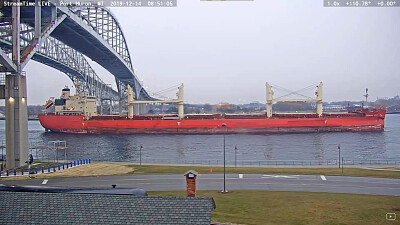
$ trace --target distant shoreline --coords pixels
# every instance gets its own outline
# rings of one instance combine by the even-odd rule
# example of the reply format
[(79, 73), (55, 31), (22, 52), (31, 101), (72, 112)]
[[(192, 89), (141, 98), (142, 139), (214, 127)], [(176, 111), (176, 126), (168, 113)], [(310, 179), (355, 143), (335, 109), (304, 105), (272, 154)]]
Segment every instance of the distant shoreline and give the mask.
[[(28, 120), (34, 120), (32, 121), (36, 120), (40, 120), (37, 118), (28, 118)], [(5, 118), (0, 118), (0, 120), (5, 120)]]

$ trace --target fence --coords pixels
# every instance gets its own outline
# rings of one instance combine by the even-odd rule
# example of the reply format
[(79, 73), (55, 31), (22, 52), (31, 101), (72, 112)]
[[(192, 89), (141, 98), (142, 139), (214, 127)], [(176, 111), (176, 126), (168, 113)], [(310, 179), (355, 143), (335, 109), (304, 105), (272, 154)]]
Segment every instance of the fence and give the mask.
[[(227, 158), (226, 163), (227, 166), (251, 167), (262, 166), (338, 166), (339, 162), (339, 159), (327, 160), (239, 160), (235, 161)], [(176, 164), (181, 165), (185, 164), (190, 165), (223, 165), (223, 159), (212, 159), (208, 160), (204, 159), (152, 159), (141, 157), (142, 163), (159, 164)], [(30, 153), (34, 156), (35, 160), (51, 162), (51, 161), (55, 162), (63, 158), (67, 160), (65, 149), (51, 149), (47, 146), (38, 146), (30, 148)], [(382, 165), (380, 166), (389, 165), (393, 166), (396, 165), (400, 165), (400, 158), (398, 159), (344, 159), (344, 166), (349, 165), (353, 166), (372, 165)], [(0, 161), (4, 161), (5, 157), (5, 145), (2, 143), (0, 154)], [(99, 159), (93, 158), (94, 160), (101, 161), (107, 161), (107, 159)], [(140, 161), (139, 157), (132, 162), (139, 163)], [(61, 154), (59, 158), (59, 150), (61, 150)], [(94, 157), (92, 156), (83, 156), (86, 157)]]
[[(24, 167), (20, 168), (15, 168), (11, 170), (9, 169), (4, 170), (0, 170), (0, 178), (3, 177), (18, 176), (42, 174), (60, 171), (63, 170), (75, 167), (80, 165), (91, 164), (91, 159), (81, 159), (77, 160), (64, 162), (60, 164), (56, 164), (38, 167), (37, 166), (33, 167), (29, 166), (28, 168), (25, 168), (25, 174), (24, 171)], [(19, 174), (18, 172), (19, 169)]]
[[(321, 166), (338, 166), (338, 160), (241, 160), (236, 161), (236, 166), (242, 167), (251, 166), (251, 167), (258, 166)], [(223, 165), (223, 160), (192, 160), (162, 159), (146, 159), (142, 158), (142, 163), (159, 164), (177, 164), (200, 165)], [(358, 159), (350, 160), (344, 160), (344, 166), (349, 165), (400, 165), (400, 159), (364, 159), (356, 160)], [(225, 162), (227, 166), (235, 166), (235, 162), (230, 160)], [(138, 160), (134, 163), (139, 162)]]

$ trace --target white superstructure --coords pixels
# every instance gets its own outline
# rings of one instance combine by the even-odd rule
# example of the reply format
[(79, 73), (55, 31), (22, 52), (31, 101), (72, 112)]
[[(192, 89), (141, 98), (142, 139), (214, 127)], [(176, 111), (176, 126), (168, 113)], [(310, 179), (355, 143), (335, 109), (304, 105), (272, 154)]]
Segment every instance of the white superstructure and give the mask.
[(55, 99), (55, 113), (60, 115), (67, 114), (76, 114), (83, 115), (88, 118), (92, 117), (93, 116), (97, 116), (97, 102), (95, 97), (93, 96), (88, 96), (80, 94), (79, 94), (72, 96), (70, 94), (70, 90), (67, 86), (62, 90), (62, 94), (60, 98), (61, 99)]

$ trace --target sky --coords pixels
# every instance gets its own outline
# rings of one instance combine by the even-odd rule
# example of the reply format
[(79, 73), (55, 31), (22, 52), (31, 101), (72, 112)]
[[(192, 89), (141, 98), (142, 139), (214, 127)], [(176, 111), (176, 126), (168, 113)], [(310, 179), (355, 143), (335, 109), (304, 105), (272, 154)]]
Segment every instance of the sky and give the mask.
[[(260, 0), (240, 2), (236, 1), (217, 2), (193, 0), (178, 0), (178, 6), (174, 8), (145, 8), (141, 7), (111, 8), (123, 30), (132, 59), (134, 69), (146, 88), (150, 93), (159, 91), (181, 83), (185, 85), (185, 103), (210, 103), (227, 102), (236, 104), (247, 103), (254, 101), (265, 102), (265, 83), (269, 82), (291, 90), (297, 90), (320, 82), (324, 82), (324, 101), (362, 100), (365, 88), (369, 89), (370, 99), (375, 101), (377, 97), (391, 97), (400, 94), (400, 8), (325, 8), (322, 0), (278, 0), (272, 1)], [(64, 85), (73, 86), (66, 74), (31, 60), (26, 67), (28, 87), (28, 105), (43, 104), (50, 96), (59, 97)], [(98, 75), (107, 83), (114, 83), (114, 77), (98, 65), (89, 60)], [(168, 96), (174, 96), (173, 92)]]

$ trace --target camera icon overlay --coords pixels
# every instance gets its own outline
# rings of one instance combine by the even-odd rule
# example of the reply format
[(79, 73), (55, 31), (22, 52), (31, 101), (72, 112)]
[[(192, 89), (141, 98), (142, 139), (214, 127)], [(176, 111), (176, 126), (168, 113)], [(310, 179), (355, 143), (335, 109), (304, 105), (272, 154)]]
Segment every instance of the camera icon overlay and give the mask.
[(386, 219), (389, 220), (396, 220), (396, 214), (394, 213), (386, 213)]

